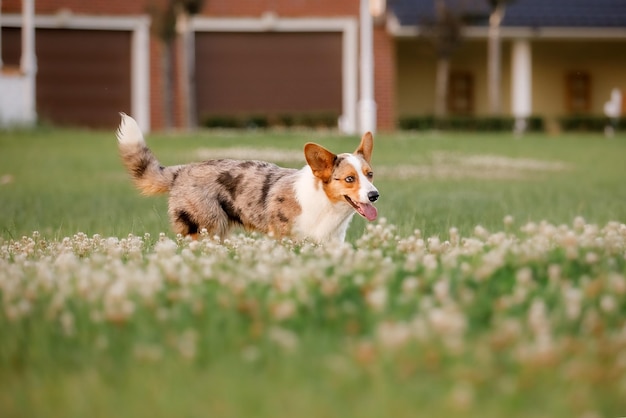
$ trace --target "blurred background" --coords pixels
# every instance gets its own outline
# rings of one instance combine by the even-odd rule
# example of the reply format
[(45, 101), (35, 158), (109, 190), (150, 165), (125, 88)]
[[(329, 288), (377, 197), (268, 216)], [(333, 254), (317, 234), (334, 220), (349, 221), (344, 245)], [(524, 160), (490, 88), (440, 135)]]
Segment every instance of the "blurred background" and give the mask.
[(114, 128), (120, 111), (134, 115), (144, 130), (193, 129), (200, 127), (293, 126), (327, 127), (348, 134), (369, 130), (421, 129), (548, 131), (593, 130), (610, 132), (622, 125), (622, 91), (626, 86), (626, 3), (622, 0), (289, 0), (120, 0), (98, 1), (66, 0), (0, 0), (1, 53), (0, 70), (0, 125), (47, 123), (63, 126)]

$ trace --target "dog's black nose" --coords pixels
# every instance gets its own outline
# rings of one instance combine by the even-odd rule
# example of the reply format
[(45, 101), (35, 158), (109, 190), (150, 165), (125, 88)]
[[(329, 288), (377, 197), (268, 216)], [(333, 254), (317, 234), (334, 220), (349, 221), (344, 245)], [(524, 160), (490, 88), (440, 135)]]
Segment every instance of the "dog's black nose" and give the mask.
[(370, 191), (368, 194), (368, 198), (370, 202), (374, 202), (378, 200), (379, 196), (379, 193), (376, 191)]

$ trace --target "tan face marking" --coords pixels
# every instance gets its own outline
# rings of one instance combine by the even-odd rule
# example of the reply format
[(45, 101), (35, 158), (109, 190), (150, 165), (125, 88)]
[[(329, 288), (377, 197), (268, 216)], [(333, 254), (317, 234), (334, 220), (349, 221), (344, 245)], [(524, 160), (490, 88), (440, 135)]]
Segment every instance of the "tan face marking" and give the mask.
[(356, 202), (368, 202), (367, 195), (369, 191), (376, 190), (371, 182), (373, 178), (373, 173), (370, 165), (361, 157), (350, 154), (340, 154), (333, 170), (330, 181), (323, 185), (325, 191), (330, 200), (334, 202), (345, 202), (345, 195)]

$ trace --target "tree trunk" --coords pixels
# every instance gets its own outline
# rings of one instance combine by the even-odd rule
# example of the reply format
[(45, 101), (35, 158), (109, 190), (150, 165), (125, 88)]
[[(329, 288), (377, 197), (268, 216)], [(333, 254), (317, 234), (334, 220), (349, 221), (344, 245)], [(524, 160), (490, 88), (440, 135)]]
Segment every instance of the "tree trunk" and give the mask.
[(437, 60), (435, 92), (435, 117), (440, 118), (447, 116), (447, 98), (448, 92), (449, 70), (450, 60), (446, 57), (439, 57)]
[(500, 89), (501, 85), (501, 52), (500, 25), (504, 16), (505, 8), (504, 3), (500, 2), (492, 9), (489, 20), (488, 45), (488, 95), (489, 111), (491, 115), (495, 116), (500, 115), (501, 111)]

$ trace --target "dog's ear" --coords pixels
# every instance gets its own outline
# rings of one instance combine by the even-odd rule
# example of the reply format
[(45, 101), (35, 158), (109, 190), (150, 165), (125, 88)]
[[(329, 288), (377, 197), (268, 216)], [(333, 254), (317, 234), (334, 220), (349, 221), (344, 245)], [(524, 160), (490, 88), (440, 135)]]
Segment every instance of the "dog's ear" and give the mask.
[(304, 152), (307, 163), (311, 167), (313, 174), (324, 182), (330, 181), (334, 164), (337, 156), (320, 145), (313, 143), (307, 143), (304, 148)]
[(371, 132), (366, 132), (362, 137), (361, 142), (358, 148), (356, 149), (355, 154), (360, 155), (369, 163), (371, 162), (371, 157), (373, 150), (373, 136)]

